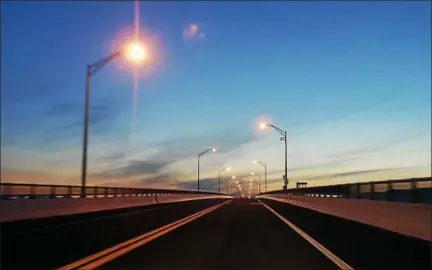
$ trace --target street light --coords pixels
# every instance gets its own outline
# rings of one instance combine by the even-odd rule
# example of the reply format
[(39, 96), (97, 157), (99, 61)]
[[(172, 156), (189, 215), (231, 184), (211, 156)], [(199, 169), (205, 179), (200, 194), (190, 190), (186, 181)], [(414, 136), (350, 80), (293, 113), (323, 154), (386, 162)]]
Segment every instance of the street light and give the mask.
[(83, 146), (82, 153), (81, 196), (84, 197), (86, 196), (86, 189), (85, 191), (87, 176), (87, 161), (88, 139), (88, 131), (90, 112), (90, 99), (91, 77), (95, 74), (111, 61), (122, 55), (123, 55), (130, 61), (136, 64), (142, 63), (147, 57), (147, 51), (143, 45), (137, 42), (128, 45), (124, 50), (118, 51), (92, 64), (87, 64), (86, 73), (85, 103), (84, 114)]
[(207, 149), (203, 151), (198, 154), (198, 158), (197, 175), (197, 190), (199, 193), (200, 189), (200, 157), (204, 155), (209, 152), (214, 152), (217, 150), (214, 148), (210, 148), (208, 149)]
[(132, 43), (127, 46), (125, 51), (126, 53), (125, 55), (127, 59), (133, 62), (140, 63), (141, 63), (148, 58), (148, 53), (146, 48), (139, 43)]
[(261, 193), (260, 190), (260, 184), (261, 186), (260, 181), (261, 177), (260, 174), (257, 174), (253, 172), (250, 174), (253, 176), (258, 176), (258, 192)]
[(261, 122), (259, 125), (260, 129), (265, 129), (268, 127), (270, 127), (274, 129), (279, 132), (282, 136), (279, 140), (284, 141), (285, 147), (285, 165), (284, 184), (283, 189), (286, 190), (287, 188), (288, 183), (287, 172), (287, 132), (272, 124), (264, 123), (266, 122)]
[(265, 174), (265, 192), (267, 192), (267, 164), (263, 162), (258, 160), (254, 160), (253, 163), (256, 164), (260, 164), (264, 166)]
[(230, 169), (231, 168), (227, 167), (225, 168), (224, 168), (218, 171), (219, 188), (219, 194), (221, 191), (221, 181), (220, 177), (221, 173), (222, 172), (226, 170), (226, 171), (230, 171)]

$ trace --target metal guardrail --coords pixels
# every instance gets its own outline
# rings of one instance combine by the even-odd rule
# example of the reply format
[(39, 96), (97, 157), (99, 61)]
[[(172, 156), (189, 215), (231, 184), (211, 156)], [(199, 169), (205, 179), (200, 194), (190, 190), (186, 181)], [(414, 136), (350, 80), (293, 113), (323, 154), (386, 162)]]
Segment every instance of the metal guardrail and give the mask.
[(415, 178), (409, 179), (354, 183), (343, 184), (311, 187), (297, 188), (289, 189), (285, 191), (281, 190), (272, 191), (260, 194), (258, 195), (271, 194), (285, 194), (324, 197), (362, 199), (392, 201), (418, 203), (432, 203), (432, 177), (427, 177), (425, 178)]
[[(43, 198), (76, 198), (81, 197), (82, 190), (81, 186), (63, 185), (33, 184), (13, 183), (0, 183), (0, 199), (7, 199), (28, 198), (32, 199)], [(222, 195), (218, 193), (208, 192), (202, 192), (183, 190), (155, 189), (135, 188), (112, 187), (95, 186), (87, 186), (85, 190), (86, 197), (113, 197), (136, 196), (147, 196), (154, 195), (169, 196), (182, 194), (199, 195)]]

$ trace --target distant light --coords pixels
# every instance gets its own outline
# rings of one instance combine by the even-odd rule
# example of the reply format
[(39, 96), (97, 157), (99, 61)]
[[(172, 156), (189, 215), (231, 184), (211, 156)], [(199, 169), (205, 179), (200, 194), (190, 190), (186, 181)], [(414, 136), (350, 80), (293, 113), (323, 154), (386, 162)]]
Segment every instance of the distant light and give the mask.
[(232, 169), (229, 167), (227, 167), (226, 170), (229, 171)]
[(253, 160), (252, 163), (257, 164), (258, 161), (257, 160)]
[(215, 152), (216, 152), (216, 148), (212, 148), (212, 151)]

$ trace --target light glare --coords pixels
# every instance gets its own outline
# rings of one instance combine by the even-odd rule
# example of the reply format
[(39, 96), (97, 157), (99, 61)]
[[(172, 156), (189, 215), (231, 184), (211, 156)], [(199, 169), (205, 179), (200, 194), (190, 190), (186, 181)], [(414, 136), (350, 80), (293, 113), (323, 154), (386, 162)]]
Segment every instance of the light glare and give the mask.
[(263, 122), (262, 121), (259, 125), (259, 128), (262, 129), (266, 129), (267, 127), (267, 123)]
[(135, 42), (128, 45), (125, 52), (125, 56), (131, 61), (135, 63), (140, 63), (147, 59), (148, 55), (147, 49), (141, 44), (137, 42)]

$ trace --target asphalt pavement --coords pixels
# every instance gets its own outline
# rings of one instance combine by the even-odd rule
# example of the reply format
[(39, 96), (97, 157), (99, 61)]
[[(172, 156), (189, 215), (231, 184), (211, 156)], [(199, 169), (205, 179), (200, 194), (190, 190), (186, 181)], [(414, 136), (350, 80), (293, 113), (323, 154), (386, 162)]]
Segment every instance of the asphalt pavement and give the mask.
[(209, 199), (174, 203), (170, 203), (96, 212), (92, 213), (36, 219), (9, 222), (0, 224), (1, 232), (1, 244), (0, 269), (53, 269), (72, 262), (126, 240), (187, 216), (223, 201), (223, 199)]
[(154, 270), (169, 269), (205, 270), (210, 269), (261, 269), (265, 270), (278, 269), (338, 269), (338, 267), (321, 252), (288, 226), (256, 200), (237, 199), (205, 215), (128, 252), (124, 255), (107, 262), (98, 268), (105, 269), (150, 269)]
[(404, 235), (387, 230), (351, 220), (341, 218), (285, 203), (267, 199), (260, 199), (280, 214), (289, 220), (314, 239), (330, 250), (355, 269), (432, 269), (431, 246), (430, 242), (420, 239)]
[(148, 206), (62, 217), (6, 223), (2, 224), (1, 269), (51, 269), (67, 266), (63, 269), (186, 269), (190, 270), (223, 269), (347, 269), (351, 267), (355, 269), (431, 269), (431, 255), (430, 242), (424, 241), (353, 221), (336, 217), (300, 207), (271, 200), (239, 199), (232, 200), (212, 199)]

